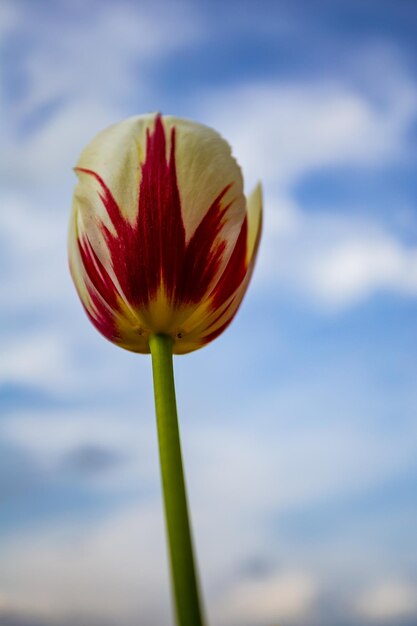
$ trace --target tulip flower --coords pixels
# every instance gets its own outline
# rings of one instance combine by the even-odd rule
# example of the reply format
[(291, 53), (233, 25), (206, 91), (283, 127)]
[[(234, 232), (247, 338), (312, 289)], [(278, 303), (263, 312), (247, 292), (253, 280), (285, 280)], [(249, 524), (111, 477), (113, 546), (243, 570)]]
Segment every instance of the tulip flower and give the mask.
[(130, 118), (103, 131), (85, 148), (75, 169), (78, 179), (74, 195), (69, 238), (70, 269), (79, 297), (90, 320), (105, 337), (122, 348), (139, 353), (151, 353), (152, 357), (162, 478), (177, 621), (180, 626), (196, 626), (202, 624), (183, 474), (172, 367), (172, 354), (184, 354), (204, 346), (223, 332), (237, 312), (252, 275), (261, 232), (261, 191), (259, 185), (246, 201), (241, 173), (228, 145), (214, 130), (197, 123), (173, 117), (152, 114)]

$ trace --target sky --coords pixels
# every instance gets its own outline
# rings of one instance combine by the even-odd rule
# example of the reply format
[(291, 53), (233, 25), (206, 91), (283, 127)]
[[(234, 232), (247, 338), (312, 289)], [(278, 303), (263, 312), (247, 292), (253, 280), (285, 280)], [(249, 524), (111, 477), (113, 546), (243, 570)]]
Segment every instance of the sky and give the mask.
[(242, 169), (248, 194), (259, 179), (264, 189), (265, 223), (258, 263), (249, 291), (233, 324), (220, 338), (200, 351), (175, 359), (178, 403), (195, 543), (208, 621), (212, 626), (415, 626), (417, 622), (417, 349), (417, 4), (411, 0), (200, 1), (1, 0), (0, 9), (0, 207), (0, 551), (0, 626), (160, 626), (172, 623), (149, 357), (123, 351), (103, 339), (88, 322), (69, 277), (66, 248), (67, 227), (75, 176), (72, 170), (84, 145), (101, 129), (128, 116), (153, 111), (190, 118), (214, 127), (228, 140)]

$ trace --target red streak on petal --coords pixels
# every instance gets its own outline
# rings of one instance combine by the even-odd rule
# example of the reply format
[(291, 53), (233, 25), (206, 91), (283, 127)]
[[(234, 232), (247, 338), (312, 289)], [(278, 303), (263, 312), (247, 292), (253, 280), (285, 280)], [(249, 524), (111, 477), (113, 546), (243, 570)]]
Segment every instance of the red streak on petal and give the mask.
[(77, 243), (83, 265), (91, 283), (86, 285), (92, 303), (94, 308), (94, 313), (90, 312), (84, 305), (84, 307), (90, 319), (100, 332), (110, 340), (115, 341), (118, 337), (114, 316), (114, 312), (118, 310), (117, 292), (113, 282), (87, 239), (85, 238)]
[(142, 166), (142, 174), (139, 195), (139, 205), (136, 226), (136, 243), (135, 248), (141, 276), (134, 298), (135, 305), (145, 303), (155, 295), (162, 281), (168, 298), (174, 300), (179, 278), (182, 272), (185, 252), (185, 230), (182, 218), (180, 197), (177, 182), (175, 158), (175, 127), (171, 132), (171, 146), (168, 163), (166, 155), (166, 138), (161, 116), (157, 115), (153, 132), (147, 131), (146, 159)]
[(136, 228), (129, 223), (122, 214), (120, 209), (110, 190), (102, 178), (94, 171), (82, 168), (77, 170), (90, 175), (96, 179), (102, 190), (99, 196), (109, 216), (115, 231), (115, 235), (105, 224), (101, 224), (101, 228), (103, 232), (110, 254), (112, 267), (121, 287), (122, 292), (129, 301), (134, 301), (132, 289), (138, 282), (137, 270), (138, 268), (137, 250), (135, 244)]
[(94, 314), (89, 311), (84, 304), (84, 308), (90, 320), (99, 331), (103, 335), (109, 340), (116, 343), (120, 340), (120, 336), (116, 326), (114, 316), (110, 310), (103, 306), (99, 298), (90, 292), (90, 296), (95, 306), (96, 310)]
[(116, 230), (123, 226), (124, 219), (116, 202), (111, 192), (105, 183), (101, 176), (94, 171), (89, 169), (83, 168), (75, 168), (76, 171), (82, 172), (90, 175), (95, 178), (100, 185), (103, 192), (100, 196), (110, 218)]
[(117, 291), (115, 286), (108, 273), (99, 259), (87, 238), (82, 239), (84, 240), (78, 242), (79, 252), (85, 269), (91, 282), (95, 289), (111, 308), (117, 308)]
[(222, 207), (221, 202), (224, 196), (230, 187), (230, 184), (216, 198), (194, 233), (187, 246), (181, 279), (178, 291), (178, 299), (186, 303), (198, 302), (204, 297), (213, 278), (216, 274), (220, 265), (227, 244), (223, 240), (216, 245), (212, 245), (222, 229), (225, 211), (229, 207)]

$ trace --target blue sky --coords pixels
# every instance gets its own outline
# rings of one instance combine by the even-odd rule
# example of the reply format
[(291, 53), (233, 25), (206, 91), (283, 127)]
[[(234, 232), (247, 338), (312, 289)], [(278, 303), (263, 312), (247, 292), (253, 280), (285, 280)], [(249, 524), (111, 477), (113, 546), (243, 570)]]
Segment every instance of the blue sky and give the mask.
[(2, 626), (162, 626), (171, 620), (149, 359), (120, 350), (103, 340), (85, 318), (68, 275), (66, 255), (66, 235), (74, 178), (72, 168), (85, 144), (103, 127), (130, 115), (158, 110), (208, 123), (228, 138), (244, 173), (247, 192), (261, 179), (265, 198), (265, 227), (258, 266), (240, 313), (226, 333), (205, 349), (175, 360), (178, 398), (195, 537), (210, 624), (221, 626), (414, 626), (417, 622), (417, 423), (416, 419), (417, 323), (417, 8), (414, 1), (220, 2), (3, 1), (0, 8), (1, 73), (0, 258), (2, 281), (0, 340), (0, 547), (0, 621)]

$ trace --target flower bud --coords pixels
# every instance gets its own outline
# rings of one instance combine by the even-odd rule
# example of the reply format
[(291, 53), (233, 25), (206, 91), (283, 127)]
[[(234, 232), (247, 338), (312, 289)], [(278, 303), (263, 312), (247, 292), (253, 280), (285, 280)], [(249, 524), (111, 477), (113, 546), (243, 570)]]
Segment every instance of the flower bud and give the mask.
[(70, 269), (79, 296), (90, 320), (107, 339), (124, 348), (138, 353), (148, 353), (150, 334), (163, 333), (172, 337), (174, 353), (181, 354), (198, 349), (218, 336), (232, 320), (246, 291), (253, 269), (261, 231), (261, 191), (259, 185), (246, 201), (241, 173), (227, 143), (212, 129), (197, 123), (173, 117), (152, 114), (130, 118), (101, 132), (84, 150), (75, 169), (78, 179), (74, 195), (69, 238)]

